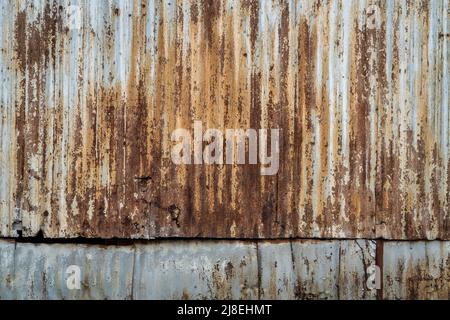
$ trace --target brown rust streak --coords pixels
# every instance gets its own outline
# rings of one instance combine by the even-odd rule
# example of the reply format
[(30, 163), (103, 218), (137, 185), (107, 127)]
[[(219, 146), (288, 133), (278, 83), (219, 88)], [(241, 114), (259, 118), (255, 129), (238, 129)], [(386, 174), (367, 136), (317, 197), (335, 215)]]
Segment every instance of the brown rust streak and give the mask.
[(316, 55), (317, 31), (318, 25), (310, 26), (305, 21), (300, 24), (299, 41), (298, 39), (299, 46), (298, 57), (299, 61), (298, 98), (298, 103), (299, 115), (295, 122), (298, 127), (296, 138), (298, 137), (296, 143), (296, 156), (295, 163), (298, 163), (297, 171), (294, 172), (294, 176), (298, 177), (298, 213), (301, 224), (298, 228), (298, 234), (305, 234), (309, 233), (313, 226), (313, 212), (311, 198), (312, 179), (311, 178), (312, 154), (311, 150), (312, 146), (312, 129), (311, 110), (316, 104), (317, 97), (315, 87), (315, 74), (316, 66), (314, 60)]
[[(17, 146), (18, 151), (17, 158), (18, 177), (19, 183), (17, 189), (17, 206), (21, 211), (21, 218), (24, 223), (23, 228), (25, 234), (33, 234), (43, 228), (42, 223), (43, 211), (47, 212), (45, 205), (48, 201), (49, 186), (46, 184), (48, 175), (46, 154), (47, 148), (47, 133), (49, 129), (49, 109), (45, 102), (45, 88), (46, 80), (44, 71), (50, 63), (54, 62), (56, 49), (55, 40), (59, 23), (56, 4), (47, 3), (43, 11), (37, 14), (36, 21), (28, 24), (26, 11), (17, 12), (15, 31), (16, 53), (16, 75), (19, 80), (18, 97), (19, 105), (16, 110)], [(26, 10), (36, 10), (31, 3)]]

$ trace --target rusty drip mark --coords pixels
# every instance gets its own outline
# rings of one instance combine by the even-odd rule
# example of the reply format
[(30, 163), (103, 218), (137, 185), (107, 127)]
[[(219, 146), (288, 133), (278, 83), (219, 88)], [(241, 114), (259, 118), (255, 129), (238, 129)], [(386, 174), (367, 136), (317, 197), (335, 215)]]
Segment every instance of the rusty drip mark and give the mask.
[(262, 271), (261, 254), (258, 242), (255, 242), (256, 248), (257, 267), (257, 284), (258, 292), (257, 294), (258, 300), (261, 300), (261, 297), (262, 293), (261, 294), (262, 287), (261, 289), (262, 281)]
[(379, 238), (376, 242), (375, 265), (379, 267), (380, 273), (380, 289), (377, 289), (377, 300), (383, 300), (383, 295), (384, 277), (383, 273), (384, 257), (384, 240)]

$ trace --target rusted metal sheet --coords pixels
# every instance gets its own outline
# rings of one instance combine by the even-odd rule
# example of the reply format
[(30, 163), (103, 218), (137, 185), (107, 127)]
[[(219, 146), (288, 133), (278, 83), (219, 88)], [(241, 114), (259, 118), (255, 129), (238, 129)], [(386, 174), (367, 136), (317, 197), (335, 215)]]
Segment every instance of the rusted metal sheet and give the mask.
[(135, 268), (133, 298), (138, 299), (258, 299), (258, 266), (256, 244), (248, 242), (210, 241), (170, 241), (151, 245), (138, 245), (136, 249), (136, 264)]
[(376, 47), (382, 50), (374, 66), (378, 73), (378, 86), (372, 88), (378, 109), (377, 116), (378, 120), (377, 189), (377, 232), (379, 236), (392, 239), (450, 239), (450, 146), (449, 79), (450, 75), (448, 42), (450, 37), (449, 21), (450, 13), (449, 0), (443, 1), (424, 1), (404, 2), (398, 6), (391, 2), (386, 3), (387, 14), (380, 34), (375, 38)]
[(383, 297), (386, 299), (441, 299), (446, 300), (450, 299), (450, 241), (432, 241), (430, 242), (386, 242), (384, 246), (383, 272), (384, 276), (384, 282)]
[(367, 268), (375, 264), (375, 247), (371, 241), (363, 240), (334, 241), (326, 240), (305, 240), (289, 242), (264, 242), (258, 245), (261, 265), (261, 298), (266, 299), (375, 299), (377, 290), (371, 290), (366, 286), (367, 276)]
[[(151, 238), (173, 236), (196, 237), (297, 237), (419, 239), (450, 239), (449, 100), (448, 0), (424, 1), (309, 0), (273, 1), (242, 0), (114, 1), (10, 1), (1, 2), (0, 103), (0, 236), (34, 236), (41, 231), (45, 237)], [(171, 160), (171, 133), (178, 128), (193, 129), (194, 121), (202, 121), (204, 128), (280, 129), (279, 171), (274, 175), (261, 176), (261, 165), (175, 165)], [(72, 19), (79, 12), (80, 29)]]

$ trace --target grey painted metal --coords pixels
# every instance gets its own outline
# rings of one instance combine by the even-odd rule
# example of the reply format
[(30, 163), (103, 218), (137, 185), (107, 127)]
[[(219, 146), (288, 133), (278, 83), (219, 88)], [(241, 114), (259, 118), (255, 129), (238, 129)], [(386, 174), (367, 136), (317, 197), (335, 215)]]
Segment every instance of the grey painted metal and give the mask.
[(269, 299), (273, 298), (282, 299), (315, 299), (336, 299), (338, 296), (338, 285), (337, 285), (339, 265), (339, 253), (340, 241), (300, 241), (302, 242), (274, 243), (267, 242), (259, 245), (259, 253), (261, 258), (262, 274), (261, 297)]
[[(17, 243), (15, 249), (12, 262), (13, 270), (7, 271), (6, 276), (11, 278), (6, 291), (8, 297), (18, 299), (130, 299), (132, 287), (132, 274), (134, 259), (134, 251), (132, 247), (98, 246), (66, 244), (37, 244)], [(81, 284), (80, 289), (73, 289), (66, 284), (71, 273), (67, 273), (71, 265), (80, 267)], [(12, 257), (9, 253), (11, 246), (7, 243), (6, 248), (7, 256)], [(1, 280), (5, 277), (2, 273)]]
[(282, 242), (277, 243), (271, 242), (266, 242), (259, 244), (259, 251), (262, 275), (261, 280), (261, 297), (265, 299), (373, 299), (376, 295), (376, 290), (369, 290), (366, 286), (366, 271), (369, 266), (375, 264), (375, 248), (372, 241), (362, 240), (354, 240), (342, 241), (330, 240), (320, 241), (308, 240), (304, 241)]
[(293, 299), (295, 295), (295, 291), (292, 284), (296, 283), (296, 276), (293, 269), (293, 259), (292, 246), (290, 242), (270, 243), (272, 242), (263, 242), (258, 245), (258, 252), (260, 264), (265, 267), (261, 269), (261, 292), (260, 297), (263, 299), (268, 299), (275, 296), (281, 299)]
[(14, 260), (15, 242), (9, 241), (0, 240), (0, 299), (14, 299), (14, 285), (13, 281), (14, 275)]
[[(367, 268), (377, 261), (383, 269), (383, 298), (388, 299), (449, 299), (450, 267), (450, 241), (416, 242), (384, 242), (384, 256), (375, 258), (376, 242), (368, 240), (336, 240), (268, 241), (261, 242), (245, 241), (159, 241), (126, 246), (113, 246), (62, 244), (34, 244), (0, 240), (0, 299), (214, 299), (376, 299), (377, 290), (368, 290), (366, 284), (368, 277)], [(70, 290), (67, 285), (67, 268), (72, 265), (80, 266), (81, 273), (81, 290)]]
[(383, 295), (385, 299), (450, 299), (450, 241), (433, 241), (431, 242), (387, 242), (384, 246), (384, 273), (384, 286)]
[(339, 299), (347, 300), (352, 299), (364, 299), (368, 300), (375, 299), (377, 295), (377, 291), (368, 289), (366, 284), (368, 279), (368, 267), (376, 265), (376, 242), (372, 240), (355, 240), (351, 241), (340, 241), (340, 253), (339, 278), (338, 282), (339, 286)]
[(210, 241), (202, 242), (172, 241), (168, 242), (162, 242), (152, 245), (138, 245), (136, 249), (136, 260), (134, 282), (133, 298), (140, 299), (256, 299), (258, 295), (258, 264), (255, 244), (248, 242)]

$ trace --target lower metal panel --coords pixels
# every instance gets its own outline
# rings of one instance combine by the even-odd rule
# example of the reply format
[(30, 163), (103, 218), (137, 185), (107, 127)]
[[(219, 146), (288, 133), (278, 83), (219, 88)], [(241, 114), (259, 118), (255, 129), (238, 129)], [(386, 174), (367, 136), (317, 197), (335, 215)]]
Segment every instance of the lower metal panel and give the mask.
[[(0, 240), (0, 299), (375, 299), (381, 297), (388, 299), (450, 299), (450, 241), (414, 242), (381, 242), (377, 244), (370, 240), (308, 240), (286, 241), (200, 241), (172, 240), (148, 242), (122, 246), (113, 245), (57, 244), (37, 244)], [(383, 291), (366, 286), (372, 274), (369, 270), (376, 264), (380, 266)], [(80, 289), (71, 287), (73, 276), (68, 270), (72, 266), (80, 269)], [(377, 246), (382, 246), (384, 250), (377, 250)]]

